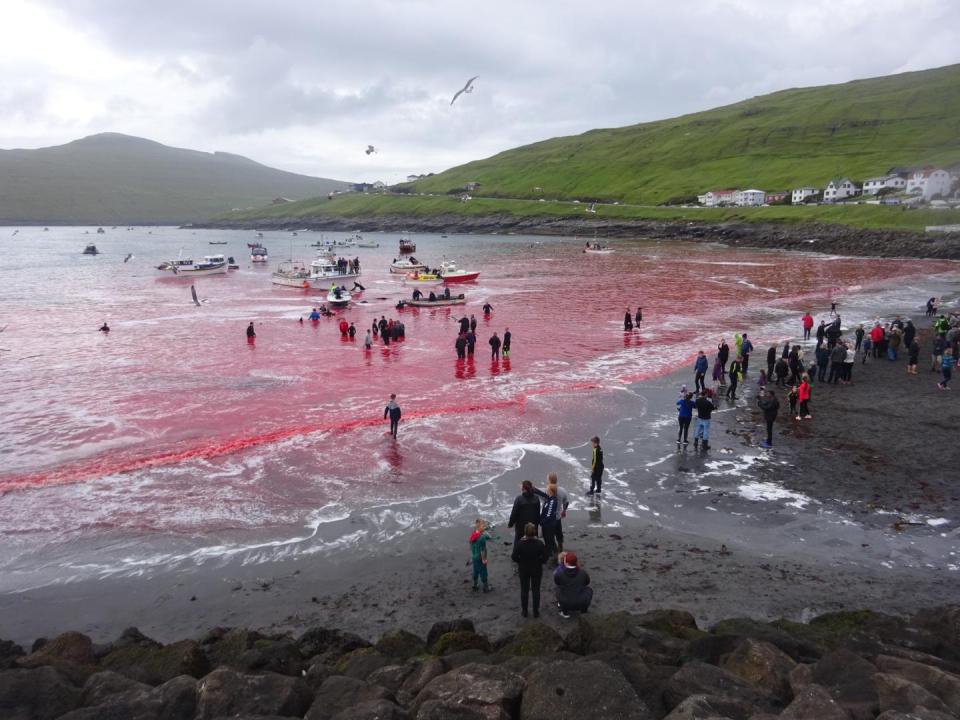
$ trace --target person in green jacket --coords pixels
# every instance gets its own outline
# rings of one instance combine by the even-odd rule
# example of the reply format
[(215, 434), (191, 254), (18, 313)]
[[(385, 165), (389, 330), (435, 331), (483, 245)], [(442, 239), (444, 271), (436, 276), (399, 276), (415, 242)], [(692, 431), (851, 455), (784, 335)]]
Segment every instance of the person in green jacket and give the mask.
[(474, 530), (470, 537), (470, 542), (473, 576), (473, 590), (478, 591), (478, 581), (482, 582), (483, 592), (487, 593), (491, 590), (488, 581), (487, 558), (487, 543), (490, 538), (485, 520), (477, 517)]

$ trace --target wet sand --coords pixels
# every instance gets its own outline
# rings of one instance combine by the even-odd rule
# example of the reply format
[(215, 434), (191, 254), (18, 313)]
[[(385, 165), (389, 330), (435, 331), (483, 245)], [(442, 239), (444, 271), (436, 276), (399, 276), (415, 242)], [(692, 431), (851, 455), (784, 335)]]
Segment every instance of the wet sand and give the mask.
[[(755, 379), (765, 348), (757, 350), (742, 401), (715, 414), (710, 453), (676, 450), (673, 404), (680, 383), (692, 384), (692, 370), (640, 383), (649, 413), (609, 409), (620, 420), (601, 434), (611, 472), (602, 501), (585, 499), (583, 478), (560, 475), (575, 501), (565, 521), (566, 547), (576, 551), (593, 578), (596, 612), (674, 607), (689, 610), (703, 623), (734, 616), (802, 618), (841, 608), (869, 608), (896, 613), (956, 600), (959, 587), (956, 552), (960, 508), (949, 478), (960, 457), (955, 438), (960, 411), (952, 392), (942, 392), (924, 361), (918, 378), (905, 375), (905, 359), (856, 365), (852, 386), (814, 386), (813, 421), (793, 421), (783, 400), (772, 453), (758, 449), (763, 424), (755, 407)], [(491, 594), (471, 592), (468, 545), (470, 507), (465, 507), (459, 526), (427, 530), (334, 554), (303, 554), (259, 564), (237, 557), (131, 577), (106, 577), (0, 596), (0, 636), (24, 643), (71, 628), (105, 641), (132, 624), (163, 642), (202, 633), (210, 627), (238, 625), (298, 632), (315, 625), (338, 627), (372, 638), (395, 626), (422, 633), (438, 619), (466, 616), (495, 638), (521, 623), (516, 579), (508, 556), (513, 532), (502, 526), (490, 552)], [(529, 451), (517, 467), (496, 479), (496, 490), (512, 493), (524, 478), (540, 479), (559, 464), (551, 455)], [(567, 623), (552, 610), (550, 576), (544, 582), (544, 619), (561, 628)], [(344, 535), (344, 525), (362, 528), (370, 519), (358, 516), (345, 519), (334, 532)], [(568, 450), (584, 465), (590, 450), (581, 444)]]

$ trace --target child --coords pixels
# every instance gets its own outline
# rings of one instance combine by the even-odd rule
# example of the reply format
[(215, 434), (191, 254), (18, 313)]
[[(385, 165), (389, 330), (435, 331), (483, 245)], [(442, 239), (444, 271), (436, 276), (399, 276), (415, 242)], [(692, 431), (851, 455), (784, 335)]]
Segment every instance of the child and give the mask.
[(791, 416), (796, 416), (797, 410), (797, 406), (799, 394), (798, 388), (795, 384), (791, 389), (788, 394), (788, 398), (790, 406), (790, 410)]
[(490, 538), (487, 532), (486, 522), (481, 518), (477, 518), (475, 522), (475, 528), (470, 537), (470, 541), (472, 565), (473, 590), (478, 591), (478, 580), (482, 582), (483, 592), (486, 593), (490, 591), (487, 568), (487, 542)]
[(763, 368), (759, 371), (758, 384), (758, 388), (764, 389), (766, 385), (767, 379), (766, 372)]
[(587, 495), (597, 494), (601, 493), (602, 476), (604, 471), (603, 456), (603, 452), (600, 443), (599, 437), (595, 436), (591, 439), (592, 449), (591, 476), (590, 478), (591, 484)]

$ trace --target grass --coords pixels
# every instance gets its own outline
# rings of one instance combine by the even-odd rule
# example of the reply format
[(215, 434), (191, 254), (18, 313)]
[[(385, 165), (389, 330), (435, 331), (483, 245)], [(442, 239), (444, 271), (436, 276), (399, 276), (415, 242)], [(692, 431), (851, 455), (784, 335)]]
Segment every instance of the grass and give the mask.
[(601, 222), (606, 219), (629, 220), (723, 222), (768, 222), (785, 223), (818, 222), (876, 229), (896, 229), (922, 231), (925, 226), (960, 223), (960, 210), (909, 209), (899, 206), (854, 205), (836, 206), (778, 206), (751, 208), (714, 208), (646, 207), (626, 205), (601, 205), (596, 215), (586, 214), (583, 206), (565, 202), (545, 202), (491, 198), (477, 198), (465, 203), (448, 196), (366, 195), (343, 195), (332, 200), (314, 199), (254, 210), (228, 213), (219, 219), (240, 222), (277, 219), (293, 221), (330, 217), (356, 219), (390, 216), (407, 217), (413, 222), (418, 218), (448, 214), (469, 217), (477, 217), (501, 215), (520, 218), (560, 218), (577, 217)]
[(603, 199), (639, 204), (659, 204), (673, 197), (694, 195), (712, 189), (732, 187), (783, 190), (808, 185), (822, 188), (832, 176), (843, 175), (861, 181), (896, 166), (931, 164), (942, 165), (960, 162), (960, 64), (941, 68), (821, 87), (785, 90), (724, 107), (677, 118), (613, 129), (598, 129), (576, 136), (550, 139), (456, 167), (412, 184), (414, 192), (447, 193), (474, 181), (482, 183), (477, 193), (485, 196)]

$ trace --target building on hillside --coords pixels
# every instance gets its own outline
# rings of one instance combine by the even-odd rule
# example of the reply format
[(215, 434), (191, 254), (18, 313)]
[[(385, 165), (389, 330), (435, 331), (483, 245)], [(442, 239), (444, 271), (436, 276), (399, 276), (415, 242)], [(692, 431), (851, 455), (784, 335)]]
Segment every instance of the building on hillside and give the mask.
[(736, 189), (720, 189), (722, 190), (709, 191), (702, 195), (698, 195), (698, 201), (702, 204), (708, 207), (716, 207), (724, 205), (732, 205), (736, 204)]
[(811, 187), (794, 188), (791, 195), (791, 202), (796, 205), (803, 204), (807, 198), (816, 197), (820, 193), (819, 189)]
[(946, 170), (931, 167), (916, 171), (909, 176), (906, 183), (906, 191), (911, 194), (915, 193), (922, 195), (923, 199), (928, 201), (934, 198), (945, 197), (949, 195), (954, 180)]
[(424, 175), (413, 174), (406, 176), (406, 181), (409, 182), (414, 182), (422, 178), (423, 176)]
[(383, 181), (376, 181), (370, 185), (370, 188), (376, 190), (383, 189), (387, 186), (386, 185)]
[(273, 199), (271, 204), (276, 205), (294, 202), (290, 199), (285, 197), (277, 197)]
[(858, 187), (853, 181), (848, 178), (833, 178), (827, 185), (824, 191), (823, 198), (825, 202), (834, 202), (857, 195), (859, 191)]
[(886, 175), (872, 178), (870, 178), (864, 181), (863, 188), (863, 195), (876, 195), (881, 189), (890, 188), (899, 191), (905, 189), (907, 182), (904, 176), (894, 173), (890, 173)]
[(766, 191), (755, 189), (748, 189), (735, 192), (735, 204), (742, 207), (755, 206), (760, 206), (764, 204), (766, 200)]
[(786, 198), (790, 194), (786, 191), (774, 191), (766, 193), (765, 203), (769, 205), (775, 203), (780, 202)]
[(471, 181), (466, 183), (464, 187), (468, 192), (472, 192), (476, 190), (481, 184), (481, 183), (475, 181)]

